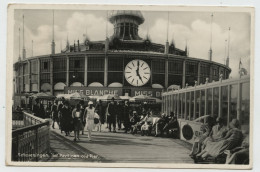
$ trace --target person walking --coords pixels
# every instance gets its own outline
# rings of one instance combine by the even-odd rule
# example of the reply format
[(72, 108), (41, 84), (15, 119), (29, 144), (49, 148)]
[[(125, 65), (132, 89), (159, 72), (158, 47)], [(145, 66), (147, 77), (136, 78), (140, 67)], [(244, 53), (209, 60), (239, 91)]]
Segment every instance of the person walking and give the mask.
[(111, 102), (109, 103), (107, 109), (108, 107), (107, 112), (108, 110), (107, 116), (108, 120), (107, 118), (109, 125), (109, 130), (111, 133), (111, 125), (113, 125), (113, 132), (116, 132), (116, 116), (117, 106), (115, 102), (114, 97), (113, 97)]
[(51, 118), (51, 111), (52, 103), (50, 102), (48, 102), (46, 109), (45, 117), (47, 118)]
[(57, 106), (58, 101), (56, 99), (55, 101), (51, 108), (51, 114), (53, 122), (52, 124), (52, 128), (55, 129), (55, 121), (58, 125), (59, 126), (58, 111), (58, 104)]
[(84, 131), (86, 123), (86, 121), (84, 113), (85, 109), (84, 102), (83, 100), (79, 102), (80, 106), (81, 114), (81, 120), (82, 124), (81, 128), (82, 132), (82, 135), (84, 135)]
[(39, 99), (35, 99), (35, 104), (34, 104), (32, 109), (34, 116), (39, 117), (40, 117), (40, 106)]
[(102, 105), (102, 101), (100, 99), (95, 108), (97, 114), (98, 114), (99, 118), (100, 132), (101, 130), (102, 123), (103, 125), (105, 120), (104, 117), (104, 111), (103, 113), (104, 109)]
[(117, 118), (118, 130), (121, 130), (123, 117), (123, 106), (121, 102), (117, 102), (117, 116), (116, 120)]
[(125, 101), (124, 105), (123, 106), (123, 124), (125, 129), (125, 133), (129, 132), (127, 131), (131, 129), (130, 120), (130, 116), (129, 118), (130, 114), (130, 109), (128, 101)]
[(90, 142), (92, 137), (92, 134), (91, 134), (94, 127), (94, 123), (95, 109), (93, 106), (93, 102), (91, 101), (89, 101), (88, 106), (85, 110), (84, 115), (85, 113), (86, 121), (86, 127), (88, 131), (88, 136)]
[(74, 128), (74, 141), (78, 140), (76, 139), (80, 140), (79, 135), (79, 133), (82, 128), (82, 116), (81, 105), (79, 104), (77, 104), (75, 109), (72, 111), (72, 115)]
[(70, 109), (69, 104), (66, 100), (64, 103), (64, 105), (61, 110), (61, 120), (62, 124), (61, 128), (62, 126), (61, 130), (64, 131), (66, 136), (69, 136), (70, 134), (70, 132), (72, 128), (72, 118)]

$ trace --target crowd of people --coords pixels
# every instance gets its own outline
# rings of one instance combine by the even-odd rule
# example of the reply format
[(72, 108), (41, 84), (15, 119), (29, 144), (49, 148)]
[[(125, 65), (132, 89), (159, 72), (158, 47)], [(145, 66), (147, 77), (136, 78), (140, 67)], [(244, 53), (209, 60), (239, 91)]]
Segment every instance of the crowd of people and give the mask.
[(245, 131), (244, 136), (240, 128), (240, 124), (238, 120), (234, 118), (229, 124), (227, 128), (224, 124), (224, 120), (219, 116), (215, 121), (213, 117), (209, 117), (207, 123), (201, 127), (203, 134), (195, 138), (190, 155), (195, 161), (195, 162), (199, 161), (203, 161), (207, 160), (210, 156), (212, 158), (216, 158), (226, 153), (226, 157), (225, 164), (241, 164), (248, 163), (249, 157), (249, 146), (248, 131)]
[[(43, 118), (52, 118), (53, 122), (51, 127), (55, 128), (55, 123), (57, 123), (61, 132), (64, 132), (66, 136), (70, 136), (71, 132), (74, 131), (74, 141), (80, 140), (80, 131), (83, 136), (85, 129), (88, 133), (88, 137), (91, 142), (92, 138), (92, 131), (96, 129), (101, 132), (101, 126), (106, 124), (106, 127), (109, 132), (117, 132), (118, 130), (122, 130), (126, 133), (136, 134), (139, 132), (143, 135), (152, 135), (152, 130), (155, 136), (169, 136), (178, 138), (180, 134), (179, 124), (177, 120), (177, 116), (172, 112), (168, 114), (155, 115), (154, 111), (149, 107), (141, 106), (137, 108), (130, 106), (129, 101), (121, 101), (119, 102), (112, 99), (105, 107), (101, 100), (95, 104), (90, 100), (85, 107), (84, 101), (80, 101), (76, 106), (71, 106), (67, 100), (63, 99), (61, 101), (55, 100), (53, 106), (50, 102), (45, 109), (41, 103), (37, 99), (32, 112), (37, 116)], [(249, 139), (248, 134), (243, 136), (238, 119), (233, 119), (228, 126), (224, 126), (224, 120), (220, 117), (216, 118), (208, 117), (206, 123), (201, 128), (202, 134), (195, 137), (190, 156), (196, 161), (206, 160), (209, 157), (218, 157), (219, 155), (226, 154), (226, 163), (229, 164), (233, 163), (238, 164), (246, 163), (244, 162), (249, 159)]]
[(69, 136), (74, 130), (74, 141), (80, 140), (80, 131), (83, 136), (85, 130), (88, 131), (88, 137), (91, 141), (91, 132), (96, 129), (96, 130), (101, 132), (101, 126), (106, 124), (106, 127), (110, 133), (111, 132), (124, 131), (124, 133), (129, 133), (136, 134), (139, 132), (143, 135), (151, 135), (153, 130), (156, 136), (162, 136), (171, 134), (170, 131), (174, 131), (178, 136), (179, 128), (177, 118), (173, 113), (168, 115), (164, 114), (158, 115), (158, 111), (153, 110), (144, 104), (140, 103), (138, 107), (134, 107), (130, 105), (129, 101), (116, 101), (112, 97), (112, 99), (105, 107), (101, 100), (95, 104), (89, 100), (86, 107), (84, 101), (80, 101), (76, 106), (72, 106), (67, 100), (63, 99), (59, 100), (55, 100), (53, 104), (49, 102), (45, 109), (41, 101), (36, 99), (32, 110), (34, 115), (41, 118), (52, 118), (52, 128), (55, 128), (56, 124), (58, 125), (60, 130), (65, 133), (65, 136)]

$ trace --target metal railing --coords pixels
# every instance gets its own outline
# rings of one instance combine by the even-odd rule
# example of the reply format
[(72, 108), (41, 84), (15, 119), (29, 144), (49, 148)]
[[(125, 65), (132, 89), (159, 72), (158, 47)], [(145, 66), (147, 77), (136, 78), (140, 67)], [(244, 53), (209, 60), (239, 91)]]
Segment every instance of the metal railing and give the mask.
[(49, 130), (49, 121), (36, 117), (26, 112), (23, 112), (23, 121), (24, 127), (17, 129), (12, 131), (12, 161), (38, 161), (40, 156), (44, 154), (49, 152), (50, 147)]

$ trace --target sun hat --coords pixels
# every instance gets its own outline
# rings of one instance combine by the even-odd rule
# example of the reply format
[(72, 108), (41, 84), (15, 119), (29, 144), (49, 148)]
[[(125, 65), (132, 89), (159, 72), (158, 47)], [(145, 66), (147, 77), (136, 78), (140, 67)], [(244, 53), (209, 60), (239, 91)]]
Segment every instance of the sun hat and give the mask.
[(90, 102), (89, 100), (88, 105), (92, 105), (91, 104), (93, 105), (93, 102), (91, 100)]

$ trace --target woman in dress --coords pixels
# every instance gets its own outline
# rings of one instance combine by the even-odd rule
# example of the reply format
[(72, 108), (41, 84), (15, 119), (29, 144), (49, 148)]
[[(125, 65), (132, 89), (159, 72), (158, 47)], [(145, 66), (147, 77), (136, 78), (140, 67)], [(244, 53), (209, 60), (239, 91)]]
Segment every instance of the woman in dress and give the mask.
[[(210, 116), (209, 118), (208, 116), (207, 122), (201, 126), (200, 130), (202, 134), (198, 136), (196, 136), (194, 141), (190, 155), (191, 157), (197, 154), (201, 151), (201, 147), (203, 143), (206, 139), (211, 133), (212, 129), (215, 124), (215, 118), (214, 118)], [(218, 121), (219, 123), (219, 118)]]
[(201, 156), (203, 158), (207, 158), (208, 156), (215, 157), (216, 157), (221, 154), (226, 150), (230, 150), (240, 145), (242, 141), (243, 137), (241, 130), (239, 128), (239, 122), (237, 119), (233, 119), (230, 123), (229, 126), (230, 130), (227, 133), (225, 137), (216, 141), (217, 140), (208, 141), (206, 146), (205, 149), (197, 156)]
[(91, 140), (91, 133), (94, 127), (94, 123), (95, 109), (93, 106), (93, 102), (91, 101), (89, 101), (88, 106), (85, 110), (84, 115), (85, 113), (86, 121), (86, 127), (88, 131), (88, 136), (90, 142)]
[(64, 131), (66, 136), (69, 136), (70, 135), (70, 131), (72, 131), (72, 121), (73, 123), (71, 113), (69, 105), (69, 102), (65, 101), (64, 104), (64, 105), (61, 109), (61, 120), (62, 124), (61, 128), (62, 126), (61, 130)]
[(80, 140), (79, 137), (79, 133), (82, 128), (82, 122), (81, 118), (82, 120), (81, 116), (82, 116), (81, 108), (80, 104), (77, 104), (75, 109), (72, 111), (72, 115), (74, 127), (74, 137), (75, 135), (74, 141), (76, 141), (76, 139)]

